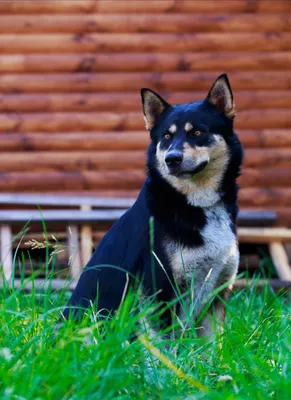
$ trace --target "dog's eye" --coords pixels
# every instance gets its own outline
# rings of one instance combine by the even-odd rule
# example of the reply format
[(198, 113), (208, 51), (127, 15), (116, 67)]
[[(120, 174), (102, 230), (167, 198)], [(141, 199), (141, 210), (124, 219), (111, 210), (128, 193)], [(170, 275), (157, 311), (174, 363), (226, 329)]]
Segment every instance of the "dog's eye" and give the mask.
[(170, 140), (172, 137), (173, 136), (169, 133), (165, 133), (167, 134), (163, 134), (165, 135), (163, 136), (166, 140)]
[(190, 131), (188, 135), (191, 137), (197, 136), (201, 136), (202, 132), (198, 130), (194, 131), (195, 130), (191, 131)]

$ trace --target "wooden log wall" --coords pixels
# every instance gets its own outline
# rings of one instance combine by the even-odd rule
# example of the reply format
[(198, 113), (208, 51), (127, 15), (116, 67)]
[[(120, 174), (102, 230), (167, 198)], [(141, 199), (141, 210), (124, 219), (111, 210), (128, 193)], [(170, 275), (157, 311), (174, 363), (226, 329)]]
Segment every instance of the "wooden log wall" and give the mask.
[(140, 87), (149, 87), (160, 92), (170, 103), (185, 102), (203, 98), (216, 76), (224, 71), (228, 73), (233, 87), (237, 108), (236, 128), (246, 149), (244, 169), (240, 182), (242, 188), (240, 198), (241, 206), (248, 209), (271, 209), (278, 212), (280, 225), (291, 225), (291, 1), (279, 0), (194, 0), (155, 0), (139, 1), (117, 0), (0, 0), (0, 192), (69, 193), (118, 196), (132, 196), (137, 194), (144, 178), (145, 152), (149, 139), (144, 127), (139, 91)]

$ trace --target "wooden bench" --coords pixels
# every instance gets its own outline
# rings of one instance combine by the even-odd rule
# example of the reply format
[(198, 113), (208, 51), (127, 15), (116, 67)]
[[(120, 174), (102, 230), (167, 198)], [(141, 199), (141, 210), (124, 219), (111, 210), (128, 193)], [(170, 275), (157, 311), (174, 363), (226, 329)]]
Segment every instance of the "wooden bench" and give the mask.
[[(66, 207), (66, 209), (41, 210), (0, 210), (0, 260), (2, 261), (5, 278), (9, 280), (11, 276), (13, 263), (12, 238), (12, 226), (23, 227), (27, 222), (40, 223), (44, 220), (47, 225), (62, 224), (67, 227), (68, 256), (74, 261), (70, 264), (70, 275), (72, 279), (77, 278), (82, 271), (82, 266), (86, 264), (92, 254), (92, 226), (106, 222), (113, 223), (134, 203), (135, 199), (100, 198), (68, 196), (46, 196), (11, 194), (0, 194), (0, 204), (7, 206), (33, 206), (44, 207)], [(268, 243), (272, 258), (280, 279), (284, 281), (291, 281), (291, 271), (286, 253), (282, 242), (291, 241), (291, 229), (272, 227), (276, 220), (276, 213), (269, 211), (246, 211), (242, 210), (239, 214), (238, 221), (238, 235), (240, 243)], [(75, 207), (75, 209), (67, 209), (69, 207)]]

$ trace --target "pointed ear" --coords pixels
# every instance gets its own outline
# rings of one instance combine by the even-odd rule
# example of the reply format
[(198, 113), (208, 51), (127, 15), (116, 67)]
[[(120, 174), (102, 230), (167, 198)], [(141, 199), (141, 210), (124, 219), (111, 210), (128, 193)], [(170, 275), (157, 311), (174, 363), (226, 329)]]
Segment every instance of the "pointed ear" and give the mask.
[(144, 116), (146, 124), (146, 128), (150, 131), (158, 121), (163, 111), (164, 111), (170, 106), (163, 98), (153, 91), (146, 88), (141, 89), (141, 93), (143, 108)]
[(206, 100), (216, 108), (219, 112), (223, 114), (228, 118), (232, 120), (236, 114), (235, 105), (233, 100), (233, 96), (232, 92), (228, 78), (226, 74), (222, 74), (217, 78), (209, 92), (206, 98)]

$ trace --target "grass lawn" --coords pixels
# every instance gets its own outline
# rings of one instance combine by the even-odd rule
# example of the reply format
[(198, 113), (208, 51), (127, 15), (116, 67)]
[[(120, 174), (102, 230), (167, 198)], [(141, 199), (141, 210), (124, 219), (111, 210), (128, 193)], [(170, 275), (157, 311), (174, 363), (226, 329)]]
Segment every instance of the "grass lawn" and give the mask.
[(137, 322), (142, 316), (149, 315), (153, 318), (153, 305), (147, 304), (138, 312), (134, 295), (129, 296), (113, 320), (99, 321), (92, 310), (81, 324), (77, 325), (70, 321), (61, 328), (54, 339), (54, 324), (69, 295), (67, 291), (57, 292), (49, 289), (45, 292), (33, 290), (29, 293), (8, 289), (2, 290), (0, 300), (0, 399), (7, 399), (163, 399), (281, 399), (291, 400), (291, 306), (286, 295), (275, 294), (267, 288), (257, 294), (254, 282), (250, 288), (233, 294), (227, 307), (227, 315), (224, 334), (218, 333), (208, 344), (195, 337), (194, 327), (191, 323), (183, 336), (171, 341), (145, 335), (130, 343), (127, 338), (136, 330)]

